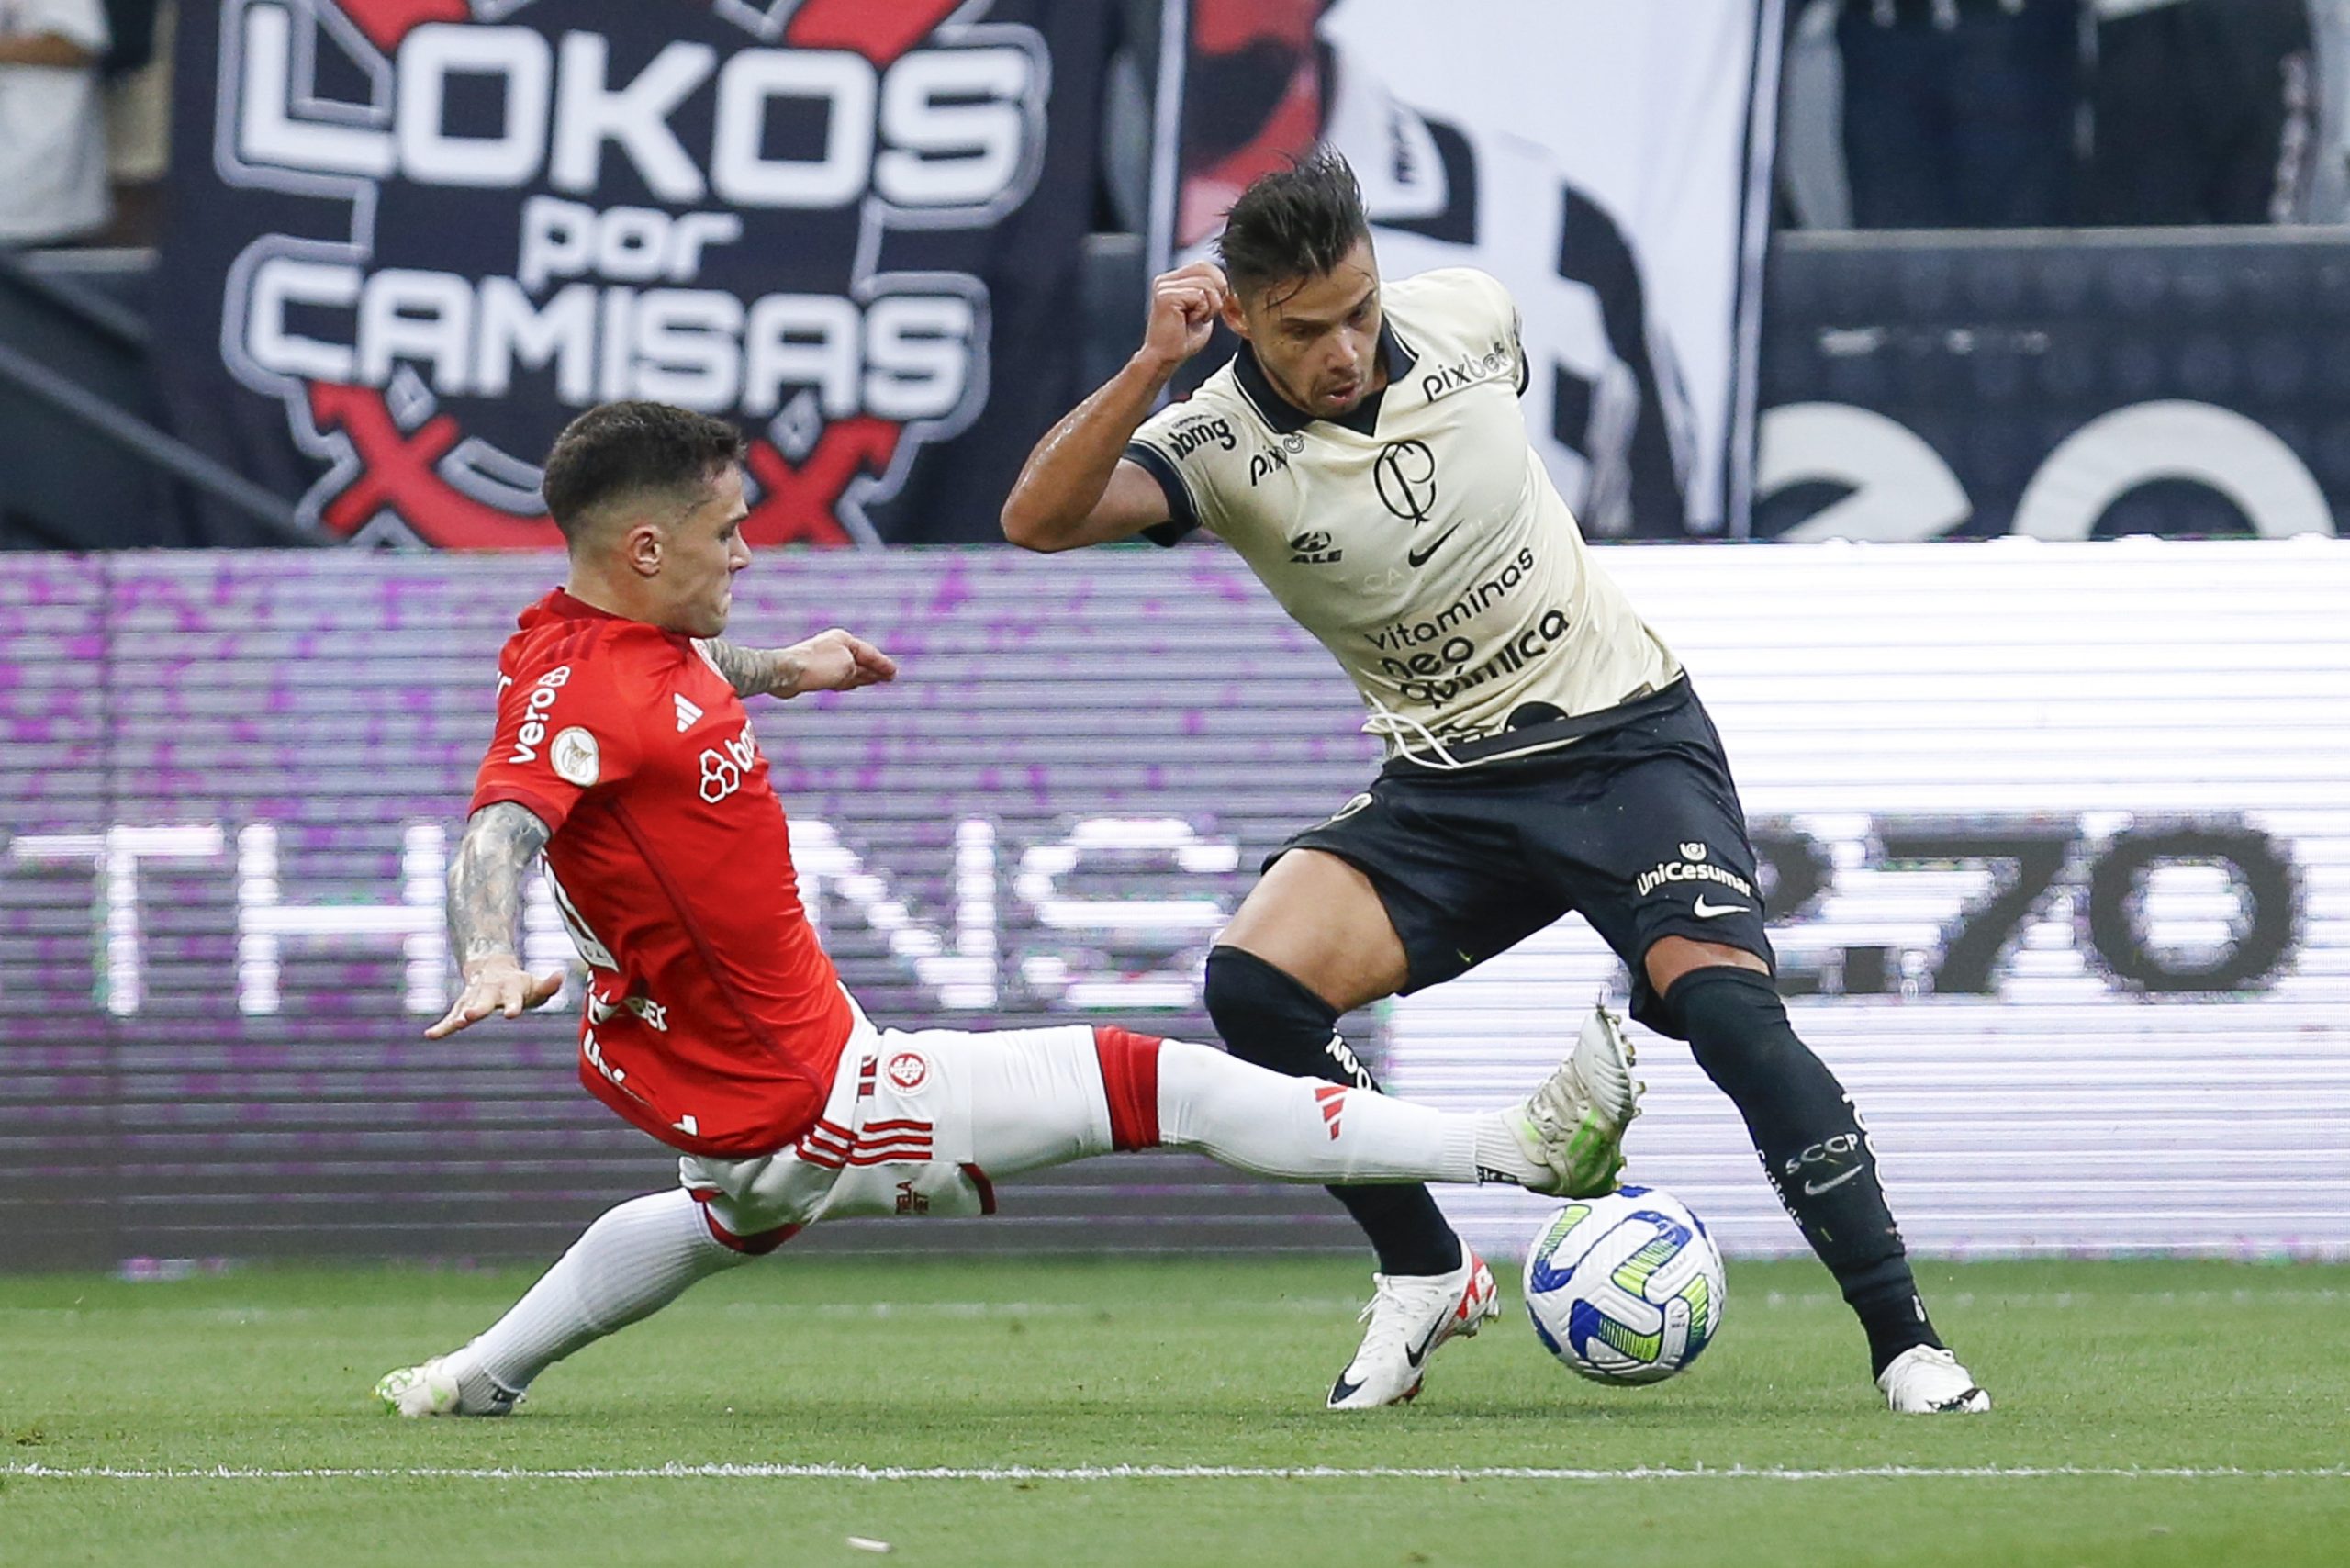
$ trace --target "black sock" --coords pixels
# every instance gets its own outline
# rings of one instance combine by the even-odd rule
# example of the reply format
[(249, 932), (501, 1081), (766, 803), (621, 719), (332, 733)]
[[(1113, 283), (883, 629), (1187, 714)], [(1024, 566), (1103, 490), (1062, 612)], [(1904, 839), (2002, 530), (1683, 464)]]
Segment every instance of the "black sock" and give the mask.
[(1870, 1346), (1873, 1375), (1881, 1374), (1891, 1361), (1905, 1351), (1920, 1345), (1943, 1349), (1928, 1315), (1905, 1254), (1839, 1278), (1841, 1291), (1860, 1319)]
[[(1336, 1030), (1337, 1013), (1300, 981), (1253, 954), (1220, 945), (1211, 950), (1206, 968), (1205, 1001), (1212, 1018), (1233, 1056), (1291, 1076), (1317, 1078), (1377, 1092), (1379, 1086)], [(1394, 1276), (1447, 1273), (1460, 1267), (1466, 1251), (1424, 1185), (1330, 1185), (1326, 1190), (1342, 1204), (1371, 1240), (1382, 1272)]]
[(1857, 1112), (1830, 1070), (1796, 1035), (1767, 977), (1725, 965), (1695, 970), (1673, 984), (1668, 1001), (1699, 1065), (1740, 1109), (1776, 1193), (1811, 1246), (1833, 1274), (1868, 1337), (1874, 1374), (1914, 1346), (1942, 1347), (1918, 1293), (1900, 1235), (1884, 1196), (1872, 1148)]

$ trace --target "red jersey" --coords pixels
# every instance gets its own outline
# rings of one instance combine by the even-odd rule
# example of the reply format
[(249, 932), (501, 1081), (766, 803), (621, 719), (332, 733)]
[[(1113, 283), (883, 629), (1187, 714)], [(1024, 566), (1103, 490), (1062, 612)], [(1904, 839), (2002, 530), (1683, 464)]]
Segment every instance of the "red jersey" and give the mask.
[(739, 696), (688, 636), (606, 613), (559, 589), (525, 610), (501, 654), (498, 723), (470, 807), (510, 801), (528, 809), (553, 831), (544, 854), (561, 913), (590, 971), (580, 1039), (582, 1083), (619, 1114), (662, 1141), (687, 1152), (727, 1159), (772, 1153), (792, 1144), (819, 1116), (852, 1024), (852, 1007), (803, 911), (789, 851), (788, 826)]

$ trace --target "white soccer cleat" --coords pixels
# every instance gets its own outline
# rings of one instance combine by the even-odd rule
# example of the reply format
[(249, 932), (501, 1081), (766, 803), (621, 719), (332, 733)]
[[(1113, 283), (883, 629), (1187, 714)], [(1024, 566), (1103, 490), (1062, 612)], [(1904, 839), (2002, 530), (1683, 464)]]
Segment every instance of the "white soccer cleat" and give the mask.
[(1484, 1261), (1464, 1247), (1464, 1264), (1449, 1273), (1429, 1276), (1373, 1275), (1375, 1294), (1360, 1316), (1370, 1325), (1357, 1353), (1331, 1388), (1326, 1406), (1333, 1410), (1366, 1409), (1406, 1402), (1419, 1394), (1427, 1361), (1435, 1350), (1452, 1338), (1471, 1338), (1499, 1311), (1496, 1286)]
[(1916, 1346), (1898, 1356), (1875, 1381), (1893, 1412), (1919, 1414), (1988, 1412), (1992, 1400), (1949, 1350)]
[(524, 1396), (502, 1387), (485, 1374), (467, 1372), (455, 1364), (454, 1358), (444, 1356), (384, 1374), (374, 1390), (389, 1413), (407, 1418), (443, 1417), (500, 1417), (509, 1414)]
[(1630, 1076), (1636, 1054), (1622, 1032), (1621, 1021), (1602, 1004), (1583, 1025), (1567, 1058), (1526, 1102), (1507, 1114), (1513, 1130), (1533, 1163), (1551, 1173), (1550, 1180), (1526, 1182), (1528, 1190), (1552, 1197), (1589, 1197), (1613, 1191), (1624, 1162), (1621, 1142), (1645, 1087)]

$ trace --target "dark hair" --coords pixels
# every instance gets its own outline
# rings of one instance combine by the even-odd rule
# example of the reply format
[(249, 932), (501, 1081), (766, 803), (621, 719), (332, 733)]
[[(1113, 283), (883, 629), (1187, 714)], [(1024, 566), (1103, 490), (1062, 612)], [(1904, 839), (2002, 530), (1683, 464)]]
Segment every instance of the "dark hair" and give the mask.
[(571, 421), (556, 438), (544, 465), (541, 489), (554, 521), (571, 542), (594, 510), (610, 501), (649, 492), (688, 492), (709, 484), (728, 466), (742, 461), (745, 441), (735, 427), (688, 409), (649, 401), (621, 401), (592, 408)]
[(1217, 246), (1227, 278), (1236, 289), (1251, 290), (1273, 284), (1316, 276), (1333, 270), (1369, 231), (1360, 186), (1348, 163), (1336, 150), (1324, 145), (1290, 167), (1263, 175), (1249, 185), (1230, 208)]

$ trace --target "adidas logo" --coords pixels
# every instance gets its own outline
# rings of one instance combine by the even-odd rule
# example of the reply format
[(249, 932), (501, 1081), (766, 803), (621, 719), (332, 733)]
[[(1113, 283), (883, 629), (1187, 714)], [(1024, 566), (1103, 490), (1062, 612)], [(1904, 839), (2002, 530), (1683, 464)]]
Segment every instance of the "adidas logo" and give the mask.
[(1336, 1141), (1340, 1136), (1340, 1124), (1348, 1091), (1345, 1087), (1337, 1085), (1326, 1085), (1314, 1089), (1330, 1140)]
[(703, 710), (680, 694), (672, 694), (675, 705), (677, 731), (681, 734), (688, 730), (692, 724), (703, 717)]

